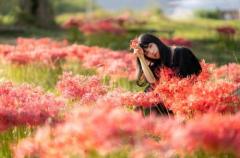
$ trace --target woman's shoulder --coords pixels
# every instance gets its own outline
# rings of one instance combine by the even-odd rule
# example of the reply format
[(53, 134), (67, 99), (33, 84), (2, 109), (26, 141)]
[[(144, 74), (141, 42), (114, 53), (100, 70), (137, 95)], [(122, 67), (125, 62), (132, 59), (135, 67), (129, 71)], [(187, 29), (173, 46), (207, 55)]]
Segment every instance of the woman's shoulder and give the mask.
[(173, 50), (180, 52), (192, 52), (192, 50), (190, 48), (182, 46), (173, 46), (176, 48)]
[(174, 51), (174, 56), (180, 57), (180, 56), (184, 57), (191, 56), (195, 56), (191, 49), (187, 47), (179, 46), (177, 46)]

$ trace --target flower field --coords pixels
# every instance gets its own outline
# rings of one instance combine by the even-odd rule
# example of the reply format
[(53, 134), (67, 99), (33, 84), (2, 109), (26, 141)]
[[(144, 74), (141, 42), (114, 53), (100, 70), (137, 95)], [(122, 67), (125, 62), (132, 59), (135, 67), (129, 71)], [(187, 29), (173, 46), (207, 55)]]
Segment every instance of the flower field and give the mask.
[[(127, 51), (115, 51), (108, 48), (75, 44), (71, 44), (66, 41), (56, 41), (50, 38), (18, 38), (14, 44), (0, 44), (0, 73), (1, 77), (0, 90), (0, 157), (9, 157), (22, 158), (29, 157), (50, 158), (54, 157), (65, 158), (80, 157), (101, 158), (105, 157), (120, 158), (130, 157), (135, 158), (143, 158), (147, 157), (166, 158), (184, 157), (188, 158), (219, 157), (225, 158), (232, 157), (240, 157), (240, 94), (237, 90), (240, 86), (240, 64), (232, 63), (220, 66), (201, 60), (202, 71), (200, 75), (181, 79), (175, 77), (170, 69), (164, 68), (158, 72), (161, 79), (155, 84), (154, 91), (145, 93), (135, 85), (136, 69), (135, 55)], [(147, 117), (135, 110), (139, 106), (148, 107), (161, 102), (173, 111), (174, 115), (164, 117), (157, 116), (153, 113)], [(179, 38), (163, 40), (170, 45), (179, 42), (191, 46), (190, 42)]]

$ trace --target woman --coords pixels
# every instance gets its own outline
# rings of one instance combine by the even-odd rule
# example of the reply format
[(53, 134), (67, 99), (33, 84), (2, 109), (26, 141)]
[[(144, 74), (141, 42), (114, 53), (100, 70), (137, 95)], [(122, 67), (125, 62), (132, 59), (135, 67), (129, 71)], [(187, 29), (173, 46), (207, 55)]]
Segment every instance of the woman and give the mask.
[[(198, 60), (195, 56), (190, 49), (183, 47), (170, 47), (166, 45), (158, 38), (153, 35), (149, 34), (144, 34), (139, 37), (137, 42), (138, 46), (134, 50), (134, 54), (138, 57), (137, 60), (138, 70), (137, 85), (143, 87), (148, 83), (149, 84), (145, 90), (145, 92), (153, 91), (152, 86), (156, 81), (160, 79), (156, 74), (157, 70), (163, 67), (167, 67), (172, 69), (178, 77), (183, 78), (194, 74), (197, 75), (202, 71), (201, 66)], [(141, 109), (144, 114), (146, 115), (152, 112), (154, 112), (160, 115), (166, 115), (173, 114), (171, 110), (168, 109), (161, 103), (148, 108), (141, 107), (137, 108), (137, 110)]]

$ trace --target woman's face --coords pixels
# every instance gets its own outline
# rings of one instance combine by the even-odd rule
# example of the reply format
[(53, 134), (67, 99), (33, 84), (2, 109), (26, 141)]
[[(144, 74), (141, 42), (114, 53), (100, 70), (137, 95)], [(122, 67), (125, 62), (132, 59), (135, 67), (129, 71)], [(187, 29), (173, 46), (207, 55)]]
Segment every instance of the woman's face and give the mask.
[(160, 59), (160, 53), (158, 48), (156, 44), (154, 43), (149, 43), (147, 47), (145, 49), (144, 47), (144, 52), (145, 56), (146, 56), (152, 59)]

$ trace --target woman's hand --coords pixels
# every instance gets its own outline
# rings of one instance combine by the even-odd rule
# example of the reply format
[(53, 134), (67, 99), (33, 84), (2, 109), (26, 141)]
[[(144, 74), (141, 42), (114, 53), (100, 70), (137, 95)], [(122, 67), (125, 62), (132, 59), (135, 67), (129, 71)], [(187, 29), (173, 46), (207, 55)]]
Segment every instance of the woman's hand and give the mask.
[(140, 47), (138, 47), (134, 49), (134, 53), (133, 54), (140, 58), (144, 57), (144, 52), (142, 48)]

